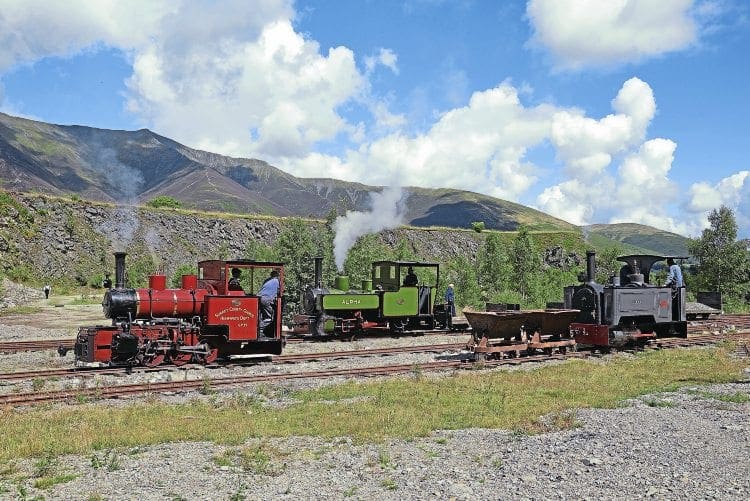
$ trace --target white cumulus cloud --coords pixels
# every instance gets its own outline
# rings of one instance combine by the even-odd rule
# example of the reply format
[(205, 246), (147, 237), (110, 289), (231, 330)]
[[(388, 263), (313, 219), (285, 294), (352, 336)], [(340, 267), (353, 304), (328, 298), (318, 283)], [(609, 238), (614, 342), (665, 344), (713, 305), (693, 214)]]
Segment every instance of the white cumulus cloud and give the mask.
[(693, 0), (530, 0), (527, 6), (527, 15), (533, 29), (532, 45), (544, 48), (552, 54), (556, 67), (563, 69), (576, 69), (589, 66), (621, 64), (684, 49), (697, 41), (698, 27), (691, 11)]
[(708, 215), (711, 211), (719, 208), (724, 205), (734, 210), (738, 226), (739, 237), (750, 238), (750, 171), (744, 170), (724, 178), (714, 185), (706, 182), (693, 183), (688, 192), (689, 197), (684, 208), (693, 223), (688, 234), (698, 235), (702, 229), (708, 226)]

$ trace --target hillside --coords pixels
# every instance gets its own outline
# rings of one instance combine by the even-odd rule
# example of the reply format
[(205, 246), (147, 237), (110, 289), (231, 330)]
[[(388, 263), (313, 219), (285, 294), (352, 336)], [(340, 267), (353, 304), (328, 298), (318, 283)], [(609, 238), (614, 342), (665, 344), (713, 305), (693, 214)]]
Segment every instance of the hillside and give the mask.
[(679, 235), (643, 225), (631, 223), (620, 223), (616, 224), (599, 224), (586, 226), (582, 228), (587, 241), (598, 248), (603, 248), (614, 245), (619, 246), (625, 254), (647, 253), (661, 255), (688, 256), (688, 248), (689, 239)]
[[(14, 117), (0, 113), (0, 181), (4, 189), (23, 192), (33, 191), (62, 196), (77, 195), (84, 199), (117, 203), (143, 203), (159, 195), (167, 195), (181, 201), (185, 208), (251, 214), (324, 218), (334, 207), (340, 214), (349, 209), (367, 210), (371, 193), (382, 188), (331, 179), (307, 179), (295, 177), (257, 159), (234, 158), (193, 149), (145, 129), (134, 131), (105, 130), (80, 126), (61, 126)], [(483, 221), (487, 229), (514, 230), (522, 223), (534, 230), (576, 230), (573, 225), (544, 213), (518, 204), (475, 193), (451, 189), (404, 188), (408, 193), (405, 223), (414, 226), (440, 226), (466, 228), (474, 221)]]

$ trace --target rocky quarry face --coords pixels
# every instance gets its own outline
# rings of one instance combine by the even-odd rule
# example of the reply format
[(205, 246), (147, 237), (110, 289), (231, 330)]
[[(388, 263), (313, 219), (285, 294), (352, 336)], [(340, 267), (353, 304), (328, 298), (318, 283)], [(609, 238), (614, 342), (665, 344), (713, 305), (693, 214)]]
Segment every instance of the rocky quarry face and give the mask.
[[(171, 276), (179, 266), (207, 259), (230, 259), (249, 258), (244, 254), (250, 242), (272, 245), (290, 220), (243, 216), (232, 216), (127, 206), (115, 206), (108, 204), (48, 197), (40, 195), (14, 193), (0, 204), (0, 270), (7, 275), (38, 282), (73, 280), (84, 285), (91, 277), (114, 272), (114, 251), (127, 251), (130, 264), (145, 259), (148, 264)], [(474, 260), (483, 240), (483, 234), (470, 231), (422, 228), (400, 228), (380, 232), (382, 243), (394, 249), (403, 238), (414, 253), (424, 259), (445, 263), (460, 256)], [(575, 254), (567, 254), (560, 246), (544, 251), (546, 265), (565, 267), (580, 262)], [(323, 221), (305, 221), (311, 232), (324, 231)]]

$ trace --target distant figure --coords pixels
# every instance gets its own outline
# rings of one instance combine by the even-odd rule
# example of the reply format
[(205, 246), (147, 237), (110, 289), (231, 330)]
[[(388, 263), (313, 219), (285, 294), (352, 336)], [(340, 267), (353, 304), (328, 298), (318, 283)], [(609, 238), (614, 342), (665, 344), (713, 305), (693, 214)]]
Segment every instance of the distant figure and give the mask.
[(669, 267), (669, 272), (666, 280), (665, 287), (671, 287), (674, 289), (679, 288), (684, 286), (683, 276), (680, 267), (675, 263), (673, 258), (667, 258), (667, 264)]
[(109, 274), (108, 273), (105, 277), (105, 278), (103, 281), (103, 287), (106, 289), (111, 289), (112, 287), (112, 281)]
[(276, 270), (272, 270), (268, 279), (266, 279), (258, 292), (260, 297), (261, 309), (261, 321), (260, 325), (262, 331), (263, 330), (272, 323), (274, 316), (274, 308), (280, 287), (279, 278), (279, 272)]
[(412, 266), (408, 267), (407, 273), (403, 281), (403, 286), (416, 286), (418, 282), (418, 278), (414, 272)]
[(230, 279), (228, 283), (228, 290), (233, 291), (244, 291), (241, 285), (240, 279), (241, 275), (241, 270), (237, 268), (232, 268), (231, 273), (232, 277)]
[(50, 294), (51, 288), (49, 284), (48, 284), (43, 287), (44, 295), (45, 293), (45, 298), (48, 299)]
[(450, 283), (448, 286), (445, 293), (445, 301), (447, 305), (449, 314), (452, 317), (456, 316), (455, 310), (454, 295), (454, 284)]

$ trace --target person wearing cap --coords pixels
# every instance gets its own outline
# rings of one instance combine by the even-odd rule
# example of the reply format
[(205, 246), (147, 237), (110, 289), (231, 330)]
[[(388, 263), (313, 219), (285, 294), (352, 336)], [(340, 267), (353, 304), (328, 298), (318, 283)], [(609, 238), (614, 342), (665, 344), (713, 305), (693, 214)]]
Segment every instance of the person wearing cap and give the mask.
[(455, 310), (454, 297), (454, 284), (450, 283), (445, 293), (445, 300), (451, 317), (456, 316)]
[(241, 270), (237, 268), (233, 268), (231, 271), (231, 277), (228, 283), (228, 289), (231, 291), (244, 291), (240, 281), (241, 277)]

